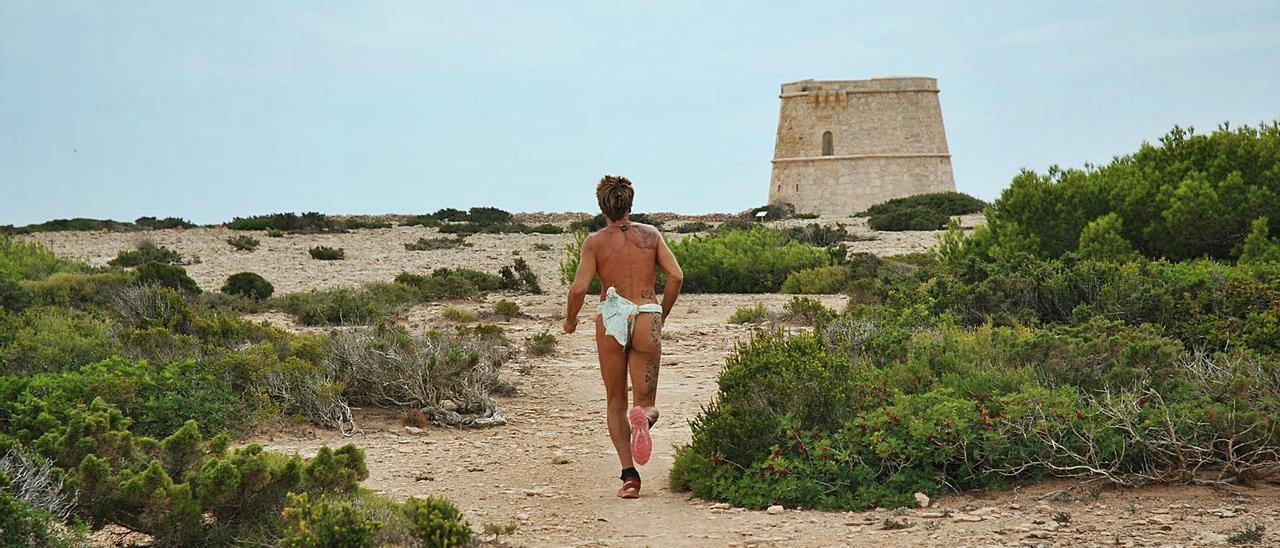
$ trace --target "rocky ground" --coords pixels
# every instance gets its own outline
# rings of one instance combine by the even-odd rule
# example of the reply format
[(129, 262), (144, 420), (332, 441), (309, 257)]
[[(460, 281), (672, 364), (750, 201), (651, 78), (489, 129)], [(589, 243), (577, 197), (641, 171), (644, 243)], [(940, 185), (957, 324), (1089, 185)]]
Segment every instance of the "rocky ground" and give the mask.
[[(1265, 483), (1228, 489), (1199, 486), (1162, 486), (1128, 489), (1059, 480), (1001, 492), (956, 494), (929, 501), (925, 508), (855, 512), (827, 512), (777, 507), (754, 512), (669, 491), (665, 484), (675, 447), (690, 440), (689, 422), (714, 395), (716, 375), (733, 346), (754, 328), (725, 323), (736, 308), (760, 302), (778, 312), (789, 297), (778, 295), (689, 295), (682, 297), (666, 327), (659, 400), (664, 416), (654, 432), (654, 458), (641, 471), (645, 481), (641, 500), (616, 499), (618, 464), (605, 430), (603, 400), (590, 329), (559, 338), (559, 351), (544, 358), (519, 353), (503, 375), (519, 389), (516, 395), (499, 399), (509, 424), (481, 430), (405, 427), (396, 413), (375, 409), (357, 410), (360, 432), (347, 438), (328, 428), (293, 426), (259, 434), (252, 440), (277, 450), (312, 455), (321, 445), (353, 442), (365, 448), (371, 475), (364, 485), (395, 497), (442, 495), (457, 503), (478, 532), (487, 524), (515, 526), (509, 534), (480, 536), (487, 543), (515, 545), (751, 546), (760, 545), (835, 546), (1158, 546), (1225, 545), (1252, 540), (1256, 545), (1280, 544), (1280, 486)], [(501, 297), (518, 301), (525, 314), (503, 325), (515, 343), (544, 330), (557, 333), (563, 317), (563, 293), (558, 266), (568, 235), (476, 235), (471, 248), (423, 252), (405, 252), (402, 243), (435, 236), (433, 228), (399, 227), (334, 235), (259, 237), (263, 246), (254, 253), (235, 252), (224, 241), (233, 231), (221, 229), (166, 230), (141, 234), (65, 233), (30, 235), (63, 255), (102, 264), (143, 235), (201, 261), (187, 270), (207, 290), (216, 290), (229, 274), (248, 270), (265, 275), (280, 292), (390, 280), (399, 272), (461, 266), (494, 271), (520, 253), (540, 275), (548, 295), (491, 294), (484, 302), (448, 303), (485, 312)], [(935, 233), (873, 233), (856, 224), (853, 231), (874, 239), (848, 243), (851, 249), (884, 255), (924, 250), (936, 240)], [(402, 320), (414, 330), (440, 323), (441, 304), (416, 306)], [(314, 244), (346, 248), (346, 261), (312, 261), (305, 251)], [(843, 297), (822, 297), (829, 306), (843, 306)], [(262, 316), (295, 329), (281, 314)], [(1244, 533), (1263, 528), (1255, 540)]]

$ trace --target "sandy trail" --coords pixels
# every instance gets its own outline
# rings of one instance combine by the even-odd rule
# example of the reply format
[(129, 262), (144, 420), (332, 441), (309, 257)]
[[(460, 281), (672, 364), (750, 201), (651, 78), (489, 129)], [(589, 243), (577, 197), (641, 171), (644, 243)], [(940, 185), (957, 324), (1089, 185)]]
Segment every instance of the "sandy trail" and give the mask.
[[(690, 440), (689, 421), (715, 396), (715, 378), (735, 343), (748, 337), (751, 328), (725, 323), (736, 308), (760, 301), (779, 312), (788, 295), (687, 295), (682, 297), (664, 332), (664, 355), (658, 401), (664, 417), (654, 432), (654, 459), (641, 469), (645, 482), (641, 500), (617, 500), (619, 466), (604, 424), (604, 401), (590, 328), (560, 339), (560, 351), (549, 357), (516, 356), (503, 375), (520, 389), (517, 395), (499, 400), (510, 424), (490, 429), (458, 430), (432, 427), (413, 434), (400, 423), (397, 413), (376, 409), (358, 410), (361, 432), (346, 439), (330, 428), (296, 425), (251, 439), (276, 450), (311, 455), (323, 444), (355, 443), (365, 449), (371, 476), (364, 485), (394, 497), (443, 495), (459, 505), (478, 532), (486, 523), (518, 525), (514, 533), (485, 541), (520, 546), (724, 546), (728, 545), (869, 546), (1171, 546), (1227, 543), (1227, 535), (1258, 525), (1266, 527), (1262, 544), (1280, 545), (1280, 486), (1263, 483), (1231, 490), (1169, 485), (1139, 489), (1078, 490), (1078, 497), (1039, 499), (1072, 483), (1050, 482), (1016, 490), (946, 496), (927, 509), (826, 512), (789, 509), (775, 515), (690, 499), (665, 487), (675, 447)], [(23, 237), (43, 242), (60, 255), (102, 264), (144, 236), (201, 260), (186, 269), (205, 290), (217, 290), (229, 274), (246, 270), (262, 273), (282, 292), (389, 280), (402, 271), (420, 272), (443, 266), (495, 271), (519, 252), (541, 276), (548, 295), (490, 295), (486, 301), (449, 304), (486, 312), (503, 296), (518, 301), (527, 315), (504, 325), (514, 343), (546, 329), (558, 334), (564, 293), (557, 266), (570, 235), (477, 235), (468, 239), (475, 247), (427, 252), (405, 252), (403, 243), (438, 235), (433, 228), (400, 227), (338, 234), (261, 238), (264, 246), (254, 253), (234, 252), (224, 241), (235, 232), (224, 229), (163, 230), (145, 233), (51, 233)], [(884, 255), (925, 250), (937, 240), (935, 233), (874, 233), (875, 239), (848, 243), (851, 249)], [(412, 308), (402, 322), (415, 332), (440, 323), (441, 303)], [(305, 251), (314, 244), (345, 247), (347, 261), (310, 261)], [(887, 530), (882, 527), (889, 517), (910, 523), (906, 529)], [(829, 306), (843, 306), (841, 296), (822, 297)], [(273, 312), (264, 316), (289, 326), (286, 316)], [(856, 232), (867, 234), (863, 221), (849, 220)]]

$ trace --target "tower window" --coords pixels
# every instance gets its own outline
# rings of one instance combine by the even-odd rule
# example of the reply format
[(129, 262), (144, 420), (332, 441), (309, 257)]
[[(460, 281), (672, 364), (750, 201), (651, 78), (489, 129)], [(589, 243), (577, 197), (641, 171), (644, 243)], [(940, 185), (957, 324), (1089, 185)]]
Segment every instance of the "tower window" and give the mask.
[(799, 186), (797, 183), (795, 186), (795, 191), (798, 192), (799, 190)]
[(828, 131), (823, 133), (822, 138), (822, 156), (832, 156), (834, 152), (833, 140), (833, 136), (832, 132)]

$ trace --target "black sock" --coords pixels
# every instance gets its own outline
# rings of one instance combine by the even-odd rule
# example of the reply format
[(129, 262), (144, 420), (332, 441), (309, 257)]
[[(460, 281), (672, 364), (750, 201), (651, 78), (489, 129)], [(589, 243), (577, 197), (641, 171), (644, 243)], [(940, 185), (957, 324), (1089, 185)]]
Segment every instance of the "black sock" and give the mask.
[(622, 470), (620, 479), (624, 482), (630, 480), (640, 480), (640, 475), (635, 467), (630, 467)]

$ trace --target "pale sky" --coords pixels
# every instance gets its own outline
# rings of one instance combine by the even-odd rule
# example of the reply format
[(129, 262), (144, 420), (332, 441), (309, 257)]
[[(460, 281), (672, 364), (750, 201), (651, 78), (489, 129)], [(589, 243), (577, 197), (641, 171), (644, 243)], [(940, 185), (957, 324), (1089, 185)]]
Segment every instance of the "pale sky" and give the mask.
[(79, 216), (131, 220), (141, 215), (180, 216), (204, 224), (269, 212), (315, 210), (328, 213), (425, 213), (444, 207), (494, 206), (515, 211), (594, 211), (593, 185), (602, 174), (627, 174), (637, 185), (636, 211), (735, 212), (765, 203), (782, 83), (802, 79), (861, 79), (883, 74), (937, 77), (958, 190), (992, 200), (1020, 169), (1107, 162), (1180, 124), (1208, 131), (1225, 121), (1240, 125), (1280, 119), (1280, 2), (922, 2), (484, 2), (244, 2), (118, 1), (74, 2), (0, 0), (0, 225)]

